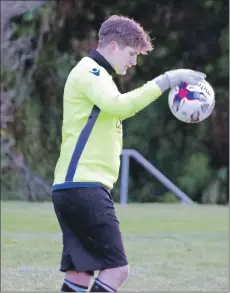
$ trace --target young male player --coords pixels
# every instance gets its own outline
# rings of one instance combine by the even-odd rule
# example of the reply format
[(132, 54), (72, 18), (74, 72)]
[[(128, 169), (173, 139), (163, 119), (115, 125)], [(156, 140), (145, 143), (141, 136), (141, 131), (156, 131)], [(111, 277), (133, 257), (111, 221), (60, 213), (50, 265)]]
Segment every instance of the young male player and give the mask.
[(129, 67), (136, 65), (138, 54), (146, 54), (152, 50), (151, 40), (140, 24), (126, 17), (113, 15), (100, 26), (98, 48), (82, 59), (72, 70), (67, 79), (64, 91), (64, 106), (62, 133), (62, 141), (59, 158), (56, 166), (52, 197), (54, 207), (63, 235), (63, 250), (60, 270), (66, 274), (61, 290), (65, 292), (82, 292), (87, 291), (95, 271), (100, 271), (91, 288), (91, 292), (116, 292), (128, 276), (129, 268), (116, 215), (112, 198), (110, 192), (118, 177), (122, 144), (122, 126), (121, 121), (134, 115), (161, 96), (163, 92), (183, 81), (191, 84), (195, 84), (205, 78), (205, 74), (191, 70), (185, 69), (171, 70), (149, 81), (139, 88), (124, 94), (120, 93), (112, 78), (114, 74), (124, 75)]

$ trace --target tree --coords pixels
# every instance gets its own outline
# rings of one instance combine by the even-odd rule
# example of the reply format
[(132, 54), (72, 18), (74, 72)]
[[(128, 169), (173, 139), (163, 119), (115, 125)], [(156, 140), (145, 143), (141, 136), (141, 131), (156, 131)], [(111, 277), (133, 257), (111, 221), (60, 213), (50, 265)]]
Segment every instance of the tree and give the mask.
[[(189, 194), (195, 201), (224, 203), (228, 201), (228, 154), (229, 150), (228, 137), (228, 35), (228, 4), (226, 0), (214, 1), (163, 1), (157, 3), (148, 0), (127, 2), (119, 0), (114, 3), (68, 0), (64, 1), (48, 1), (46, 5), (13, 18), (9, 33), (10, 39), (5, 44), (8, 67), (2, 71), (3, 107), (2, 140), (4, 144), (2, 155), (4, 164), (1, 168), (6, 195), (17, 190), (24, 190), (25, 177), (16, 165), (17, 160), (11, 158), (21, 156), (31, 178), (44, 178), (39, 188), (29, 188), (29, 195), (33, 189), (33, 198), (43, 197), (45, 184), (52, 184), (53, 172), (58, 155), (61, 137), (62, 99), (63, 87), (69, 71), (81, 57), (86, 55), (91, 47), (96, 47), (98, 30), (102, 21), (108, 16), (115, 13), (127, 15), (140, 22), (149, 32), (154, 41), (155, 50), (147, 57), (139, 57), (138, 66), (124, 77), (117, 77), (116, 81), (121, 92), (131, 90), (165, 71), (173, 68), (184, 67), (205, 71), (208, 76), (208, 80), (214, 87), (216, 95), (216, 106), (211, 117), (202, 123), (194, 125), (187, 125), (173, 118), (167, 104), (167, 93), (150, 106), (132, 118), (124, 122), (124, 147), (136, 149)], [(130, 199), (141, 201), (155, 201), (164, 200), (168, 195), (167, 191), (147, 174), (137, 163), (131, 162)], [(213, 185), (218, 186), (216, 193), (208, 198)], [(119, 181), (115, 186), (114, 197), (118, 198)], [(36, 180), (32, 180), (34, 186), (38, 184)], [(162, 197), (156, 196), (163, 193)]]

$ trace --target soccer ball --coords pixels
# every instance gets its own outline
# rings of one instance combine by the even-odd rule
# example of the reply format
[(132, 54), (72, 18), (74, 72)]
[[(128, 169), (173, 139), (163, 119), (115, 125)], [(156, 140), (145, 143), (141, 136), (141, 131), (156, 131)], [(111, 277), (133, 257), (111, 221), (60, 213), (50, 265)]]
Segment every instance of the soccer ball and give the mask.
[(197, 123), (202, 121), (209, 117), (213, 110), (215, 105), (215, 94), (213, 89), (211, 85), (207, 81), (203, 80), (204, 81), (199, 82), (195, 85), (190, 85), (184, 82), (180, 83), (177, 87), (171, 89), (168, 96), (168, 101), (169, 107), (173, 115), (178, 119), (183, 122), (188, 123)]

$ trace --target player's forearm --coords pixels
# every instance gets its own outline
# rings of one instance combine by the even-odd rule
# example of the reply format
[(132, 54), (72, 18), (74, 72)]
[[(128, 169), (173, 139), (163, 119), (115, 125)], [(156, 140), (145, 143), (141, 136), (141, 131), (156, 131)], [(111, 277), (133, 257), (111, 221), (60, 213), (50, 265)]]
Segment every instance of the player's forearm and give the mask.
[(88, 88), (90, 99), (102, 110), (112, 115), (117, 116), (123, 119), (133, 116), (133, 115), (146, 107), (160, 96), (162, 93), (160, 89), (155, 82), (151, 81), (145, 84), (141, 87), (129, 92), (124, 94), (120, 94), (118, 90), (112, 90), (111, 88), (107, 89), (106, 87), (99, 87), (105, 90), (93, 91), (93, 88)]
[(155, 82), (151, 81), (149, 81), (141, 87), (127, 93), (123, 94), (118, 97), (118, 104), (120, 109), (122, 103), (122, 109), (121, 114), (123, 118), (124, 119), (134, 115), (146, 107), (158, 98), (162, 93), (160, 89)]

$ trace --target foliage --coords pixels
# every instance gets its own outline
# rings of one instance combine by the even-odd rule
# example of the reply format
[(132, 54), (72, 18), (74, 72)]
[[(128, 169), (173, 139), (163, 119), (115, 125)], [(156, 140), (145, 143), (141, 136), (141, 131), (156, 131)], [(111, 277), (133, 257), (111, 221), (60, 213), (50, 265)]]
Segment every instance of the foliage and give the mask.
[[(96, 47), (97, 31), (104, 18), (114, 13), (127, 15), (137, 20), (149, 31), (154, 41), (155, 50), (147, 57), (140, 56), (136, 69), (130, 72), (124, 77), (117, 77), (116, 81), (121, 92), (131, 90), (167, 70), (180, 67), (187, 67), (207, 72), (208, 80), (214, 87), (216, 95), (216, 107), (210, 118), (200, 124), (188, 125), (176, 120), (171, 114), (167, 104), (167, 93), (151, 105), (132, 118), (124, 122), (124, 148), (135, 148), (171, 180), (176, 183), (196, 201), (201, 202), (224, 203), (228, 202), (229, 147), (228, 138), (229, 100), (228, 87), (228, 4), (226, 0), (214, 1), (175, 1), (156, 3), (152, 1), (112, 2), (108, 4), (101, 1), (94, 2), (67, 0), (65, 1), (48, 1), (46, 5), (16, 16), (12, 19), (2, 50), (4, 57), (1, 75), (1, 139), (2, 147), (1, 158), (2, 162), (1, 174), (5, 197), (11, 197), (14, 192), (30, 200), (44, 199), (50, 192), (55, 164), (58, 157), (61, 137), (62, 101), (63, 86), (69, 71), (81, 57), (86, 55), (91, 47)], [(170, 194), (138, 164), (131, 161), (129, 197), (131, 201), (162, 201), (170, 199)], [(119, 196), (119, 181), (113, 191), (116, 201)]]

